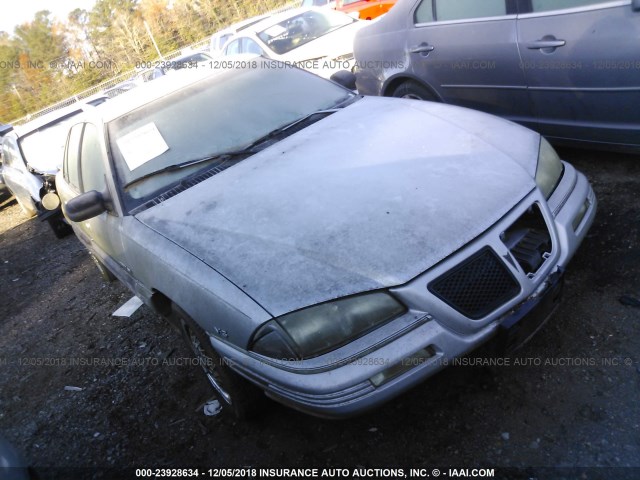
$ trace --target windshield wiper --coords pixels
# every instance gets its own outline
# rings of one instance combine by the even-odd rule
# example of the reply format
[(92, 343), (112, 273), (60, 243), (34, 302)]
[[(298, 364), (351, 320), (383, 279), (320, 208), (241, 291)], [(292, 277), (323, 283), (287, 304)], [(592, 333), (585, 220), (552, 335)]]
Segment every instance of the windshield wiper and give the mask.
[(296, 120), (291, 123), (278, 128), (273, 130), (265, 135), (253, 141), (252, 143), (245, 147), (245, 150), (250, 150), (256, 146), (266, 141), (279, 135), (289, 129), (293, 127), (306, 121), (312, 117), (316, 115), (328, 115), (336, 112), (337, 111), (336, 107), (331, 109), (323, 110), (319, 110), (306, 115)]
[(189, 167), (203, 163), (216, 160), (226, 161), (238, 156), (244, 156), (253, 153), (243, 148), (242, 150), (234, 151), (201, 158), (167, 166), (158, 170), (148, 173), (129, 182), (122, 187), (126, 189), (142, 181), (160, 174), (177, 171)]
[(249, 156), (255, 153), (252, 148), (266, 141), (279, 135), (289, 129), (303, 122), (316, 115), (329, 114), (335, 113), (338, 109), (334, 108), (332, 109), (315, 111), (298, 119), (291, 123), (273, 130), (252, 142), (240, 150), (227, 152), (189, 161), (167, 166), (158, 170), (143, 175), (125, 184), (122, 188), (126, 189), (146, 179), (162, 174), (176, 171), (199, 164), (216, 160), (226, 161), (239, 156)]

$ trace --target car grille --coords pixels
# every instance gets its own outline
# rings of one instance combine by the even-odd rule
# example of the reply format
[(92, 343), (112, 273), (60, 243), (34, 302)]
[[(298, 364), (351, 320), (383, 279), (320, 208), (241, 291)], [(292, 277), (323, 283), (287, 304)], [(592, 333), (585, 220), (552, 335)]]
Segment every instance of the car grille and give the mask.
[(520, 291), (520, 285), (493, 250), (487, 247), (456, 267), (447, 272), (432, 282), (428, 286), (429, 291), (466, 317), (473, 319), (480, 319), (516, 296)]

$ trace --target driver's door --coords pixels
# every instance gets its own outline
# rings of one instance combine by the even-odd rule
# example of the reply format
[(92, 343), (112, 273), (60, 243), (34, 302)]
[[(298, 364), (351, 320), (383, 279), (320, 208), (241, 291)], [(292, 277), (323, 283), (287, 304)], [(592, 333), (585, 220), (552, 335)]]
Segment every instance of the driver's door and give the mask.
[[(94, 190), (104, 193), (110, 191), (106, 181), (108, 166), (102, 136), (98, 128), (91, 123), (81, 123), (72, 127), (69, 133), (65, 154), (62, 177), (58, 176), (56, 183), (64, 209), (68, 201), (80, 194)], [(101, 262), (107, 266), (109, 270), (125, 284), (129, 284), (131, 279), (130, 271), (124, 266), (124, 251), (121, 232), (122, 218), (112, 208), (97, 216), (82, 222), (71, 222), (78, 237)], [(115, 198), (112, 191), (110, 197)]]

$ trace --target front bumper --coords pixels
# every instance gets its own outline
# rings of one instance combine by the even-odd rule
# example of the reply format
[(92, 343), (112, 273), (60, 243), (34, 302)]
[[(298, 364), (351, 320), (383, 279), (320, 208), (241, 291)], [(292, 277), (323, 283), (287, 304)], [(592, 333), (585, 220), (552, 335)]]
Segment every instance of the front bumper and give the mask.
[[(269, 397), (293, 408), (318, 416), (330, 418), (348, 417), (374, 408), (413, 387), (441, 370), (456, 358), (466, 355), (496, 336), (506, 351), (512, 351), (536, 333), (551, 316), (559, 304), (562, 285), (562, 272), (584, 238), (595, 217), (596, 201), (594, 193), (585, 177), (567, 164), (562, 180), (548, 203), (536, 189), (490, 230), (422, 275), (407, 284), (390, 290), (410, 309), (404, 316), (333, 352), (316, 358), (297, 362), (277, 361), (242, 350), (216, 337), (210, 338), (214, 347), (235, 371), (262, 388)], [(520, 285), (520, 293), (482, 319), (474, 320), (467, 318), (430, 293), (426, 287), (435, 278), (487, 247), (505, 259), (505, 265)], [(500, 235), (534, 204), (538, 205), (547, 224), (553, 246), (552, 250), (535, 274), (525, 273), (512, 258)]]

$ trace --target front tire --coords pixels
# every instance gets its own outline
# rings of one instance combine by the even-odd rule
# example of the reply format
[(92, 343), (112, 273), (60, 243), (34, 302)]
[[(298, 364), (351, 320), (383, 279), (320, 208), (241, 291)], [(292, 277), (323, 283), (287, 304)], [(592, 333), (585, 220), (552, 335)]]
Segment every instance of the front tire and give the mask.
[(188, 346), (201, 367), (220, 404), (225, 415), (231, 415), (238, 419), (247, 419), (259, 412), (264, 400), (264, 394), (255, 386), (231, 370), (217, 352), (213, 349), (209, 337), (205, 331), (182, 311), (177, 311), (178, 319), (182, 335)]
[(411, 81), (406, 81), (397, 87), (393, 92), (392, 96), (398, 98), (402, 98), (418, 100), (432, 101), (436, 100), (435, 96), (425, 87), (417, 82)]

